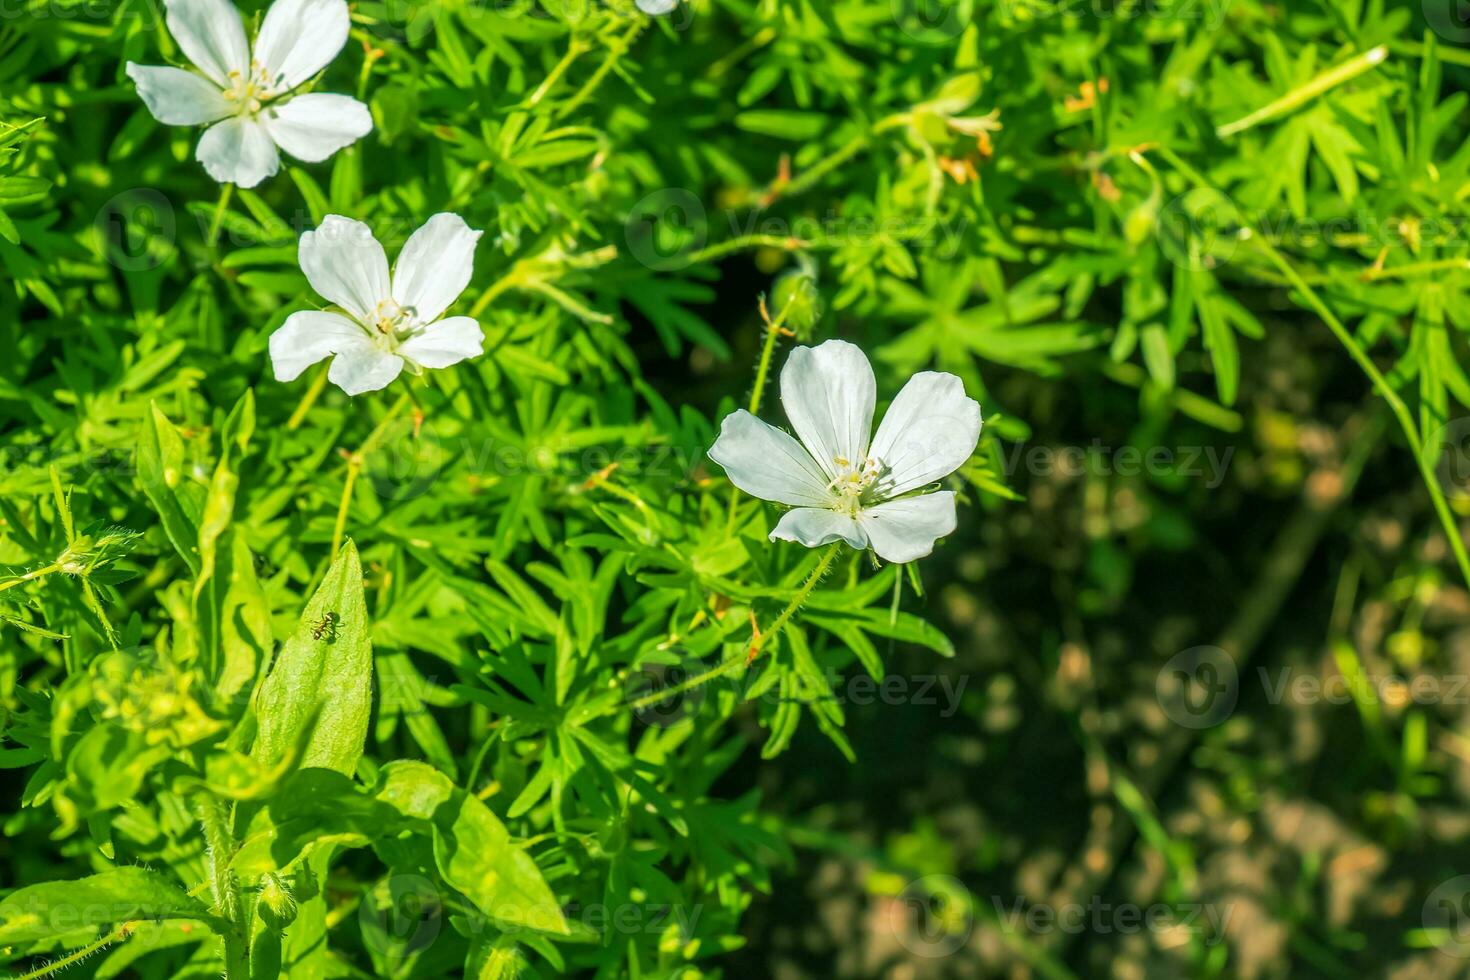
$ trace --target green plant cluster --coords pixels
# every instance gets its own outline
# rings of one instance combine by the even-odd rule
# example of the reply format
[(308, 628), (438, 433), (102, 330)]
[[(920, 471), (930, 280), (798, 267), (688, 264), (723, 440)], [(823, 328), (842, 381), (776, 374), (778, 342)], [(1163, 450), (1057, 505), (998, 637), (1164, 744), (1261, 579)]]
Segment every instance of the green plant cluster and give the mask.
[[(791, 856), (791, 836), (730, 773), (751, 753), (774, 760), (807, 725), (856, 764), (831, 676), (864, 672), (881, 681), (894, 643), (952, 657), (955, 646), (928, 614), (923, 565), (881, 565), (865, 553), (768, 541), (779, 509), (737, 493), (704, 455), (731, 409), (777, 402), (770, 383), (791, 346), (841, 335), (873, 355), (883, 402), (920, 370), (953, 372), (986, 410), (980, 450), (957, 476), (962, 531), (942, 548), (975, 549), (974, 528), (1012, 504), (1003, 444), (1027, 439), (1032, 405), (1010, 403), (1002, 379), (1086, 376), (1130, 391), (1158, 425), (1236, 433), (1243, 362), (1264, 340), (1266, 311), (1301, 311), (1300, 329), (1323, 332), (1389, 409), (1444, 528), (1454, 516), (1435, 469), (1455, 404), (1470, 406), (1461, 335), (1470, 325), (1464, 221), (1470, 162), (1465, 96), (1441, 78), (1470, 64), (1405, 8), (1375, 0), (1123, 4), (692, 0), (657, 18), (624, 1), (356, 2), (350, 43), (321, 86), (368, 102), (375, 130), (322, 165), (292, 161), (258, 188), (222, 191), (193, 159), (197, 131), (157, 124), (122, 71), (125, 62), (183, 63), (156, 3), (27, 1), (0, 7), (0, 564), (0, 761), (17, 788), (4, 813), (8, 873), (0, 883), (0, 954), (18, 975), (298, 977), (714, 977), (742, 940), (741, 917)], [(485, 233), (461, 311), (485, 327), (484, 356), (351, 399), (327, 384), (325, 363), (290, 385), (273, 379), (266, 341), (291, 312), (321, 305), (297, 265), (297, 239), (332, 213), (363, 219), (393, 253), (427, 215), (451, 210)], [(1450, 558), (1470, 578), (1459, 533)]]

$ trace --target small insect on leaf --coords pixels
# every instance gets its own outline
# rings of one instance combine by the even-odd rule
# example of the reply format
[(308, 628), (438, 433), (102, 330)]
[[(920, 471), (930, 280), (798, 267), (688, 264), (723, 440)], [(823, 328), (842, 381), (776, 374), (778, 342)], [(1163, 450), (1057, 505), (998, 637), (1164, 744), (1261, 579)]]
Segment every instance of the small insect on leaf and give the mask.
[(315, 640), (325, 640), (330, 643), (336, 640), (336, 631), (339, 618), (337, 612), (328, 612), (312, 626), (312, 635)]

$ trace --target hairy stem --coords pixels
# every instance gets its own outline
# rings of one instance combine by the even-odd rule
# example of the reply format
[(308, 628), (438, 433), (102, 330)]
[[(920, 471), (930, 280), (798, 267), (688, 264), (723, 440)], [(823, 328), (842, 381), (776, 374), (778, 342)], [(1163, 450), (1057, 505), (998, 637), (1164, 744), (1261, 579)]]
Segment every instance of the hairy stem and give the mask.
[[(1253, 227), (1246, 225), (1255, 248), (1278, 269), (1288, 284), (1302, 296), (1306, 303), (1321, 319), (1367, 376), (1386, 403), (1403, 431), (1463, 579), (1470, 585), (1470, 557), (1442, 489), (1426, 455), (1423, 438), (1407, 406), (1351, 332), (1336, 316), (1319, 295), (1303, 278), (1292, 263), (1264, 236), (1259, 235)], [(1158, 146), (1157, 151), (1195, 185), (1223, 195), (1221, 191), (1166, 146)]]
[(827, 547), (814, 569), (770, 628), (754, 637), (747, 651), (725, 661), (709, 670), (673, 687), (654, 692), (629, 702), (629, 708), (635, 711), (655, 705), (671, 697), (697, 688), (751, 662), (764, 646), (784, 628), (799, 608), (807, 600), (840, 552), (843, 543), (839, 541)]
[[(774, 350), (785, 320), (796, 297), (794, 293), (778, 313), (774, 321), (765, 318), (764, 298), (761, 302), (761, 312), (766, 325), (766, 334), (750, 400), (748, 410), (751, 415), (757, 415), (762, 399)], [(726, 531), (730, 534), (735, 528), (740, 489), (732, 486), (728, 505)]]
[(223, 942), (226, 980), (249, 980), (248, 927), (245, 922), (237, 882), (229, 866), (234, 850), (227, 808), (209, 793), (201, 792), (196, 796), (198, 812), (206, 843), (205, 857), (214, 909), (228, 926), (219, 931)]

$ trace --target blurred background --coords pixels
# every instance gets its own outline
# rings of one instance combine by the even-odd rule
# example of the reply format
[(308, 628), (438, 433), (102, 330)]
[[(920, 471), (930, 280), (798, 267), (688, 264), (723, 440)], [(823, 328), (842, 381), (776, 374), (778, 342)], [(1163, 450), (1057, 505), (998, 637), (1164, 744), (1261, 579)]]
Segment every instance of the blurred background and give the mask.
[[(1392, 437), (1390, 418), (1319, 324), (1260, 294), (1267, 337), (1243, 364), (1236, 431), (1225, 432), (1140, 405), (1136, 393), (1082, 367), (1057, 380), (1008, 371), (986, 375), (996, 397), (1033, 424), (1031, 439), (1003, 446), (1007, 482), (1023, 499), (962, 509), (960, 530), (923, 563), (927, 614), (954, 639), (955, 659), (894, 645), (889, 672), (905, 682), (888, 696), (848, 684), (849, 734), (859, 761), (851, 765), (810, 725), (777, 760), (748, 759), (719, 787), (732, 793), (754, 784), (799, 841), (798, 859), (748, 913), (749, 941), (731, 975), (777, 977), (1464, 977), (1470, 968), (1464, 912), (1470, 889), (1470, 739), (1470, 598), (1454, 574), (1411, 459)], [(738, 372), (697, 371), (687, 399), (740, 388)], [(758, 284), (761, 270), (736, 263), (726, 284), (734, 297)], [(747, 342), (732, 361), (756, 357), (757, 319), (730, 325)], [(1450, 491), (1459, 485), (1450, 455), (1441, 471)]]

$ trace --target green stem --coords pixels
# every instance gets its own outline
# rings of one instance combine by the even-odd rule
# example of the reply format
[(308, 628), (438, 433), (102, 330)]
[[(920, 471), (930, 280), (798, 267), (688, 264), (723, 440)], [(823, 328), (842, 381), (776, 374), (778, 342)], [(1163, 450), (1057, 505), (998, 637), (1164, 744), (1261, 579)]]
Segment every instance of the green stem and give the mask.
[(528, 99), (527, 107), (533, 107), (540, 103), (566, 72), (577, 58), (590, 49), (586, 42), (578, 37), (573, 37), (569, 43), (567, 52), (560, 60)]
[(794, 251), (809, 247), (810, 243), (794, 236), (786, 236), (763, 234), (751, 234), (711, 245), (691, 253), (683, 259), (687, 266), (724, 257), (729, 254), (750, 248), (772, 248), (784, 251)]
[(61, 566), (57, 563), (53, 563), (0, 584), (0, 591), (31, 581), (41, 578), (60, 570)]
[(561, 106), (556, 113), (557, 118), (566, 117), (573, 112), (594, 93), (620, 58), (628, 51), (632, 43), (653, 19), (640, 16), (623, 36), (611, 43), (608, 55), (588, 80), (569, 101)]
[(227, 210), (234, 190), (234, 184), (225, 182), (222, 186), (221, 194), (212, 220), (207, 243), (211, 249), (216, 246), (224, 214)]
[[(751, 415), (757, 415), (768, 375), (773, 353), (783, 324), (796, 297), (795, 292), (779, 312), (774, 322), (766, 322), (766, 335), (750, 400), (748, 410)], [(739, 488), (732, 486), (728, 505), (726, 530), (728, 535), (734, 529), (738, 502)]]
[(88, 945), (73, 951), (65, 956), (44, 965), (33, 971), (14, 977), (13, 980), (37, 980), (67, 968), (85, 959), (106, 946), (126, 938), (135, 923), (125, 922), (112, 932)]
[(478, 318), (495, 298), (511, 288), (521, 284), (524, 276), (519, 263), (500, 279), (484, 291), (474, 304), (469, 313), (472, 318)]
[(790, 197), (806, 192), (828, 174), (837, 169), (870, 145), (874, 137), (903, 123), (907, 118), (907, 114), (900, 113), (883, 119), (868, 130), (854, 137), (847, 143), (783, 186), (773, 186), (768, 192), (769, 197)]
[[(1470, 585), (1470, 558), (1451, 510), (1426, 456), (1423, 440), (1409, 409), (1350, 331), (1274, 245), (1252, 227), (1247, 226), (1255, 246), (1281, 273), (1286, 280), (1305, 300), (1307, 304), (1328, 327), (1371, 381), (1374, 387), (1390, 408), (1405, 435), (1463, 579)], [(1159, 146), (1156, 150), (1180, 172), (1197, 185), (1224, 196), (1222, 192), (1167, 147)]]
[(206, 845), (205, 858), (212, 898), (217, 913), (228, 925), (220, 931), (224, 947), (225, 980), (249, 980), (248, 930), (235, 877), (229, 866), (234, 854), (233, 836), (229, 828), (229, 817), (224, 805), (206, 791), (197, 794), (197, 807)]
[(840, 552), (843, 543), (839, 541), (832, 544), (824, 551), (816, 566), (789, 603), (767, 631), (755, 637), (746, 652), (725, 661), (713, 668), (676, 686), (646, 695), (629, 703), (629, 708), (635, 711), (652, 706), (671, 697), (699, 687), (742, 666), (753, 661), (763, 647), (785, 627), (795, 613), (807, 599)]
[(343, 492), (340, 501), (332, 538), (331, 558), (335, 560), (344, 537), (347, 518), (349, 513), (352, 494), (356, 479), (368, 453), (374, 448), (389, 424), (393, 421), (412, 400), (410, 394), (404, 393), (394, 404), (377, 425), (357, 451), (349, 457)]
[(1402, 266), (1377, 269), (1370, 268), (1361, 274), (1360, 278), (1365, 281), (1379, 281), (1395, 278), (1406, 278), (1439, 272), (1465, 271), (1470, 270), (1470, 259), (1456, 258), (1407, 264)]
[(329, 365), (322, 365), (307, 392), (289, 419), (286, 428), (293, 431), (300, 426), (324, 389), (328, 379)]
[(1388, 48), (1380, 45), (1340, 65), (1326, 71), (1263, 107), (1235, 121), (1218, 127), (1217, 136), (1224, 138), (1291, 112), (1320, 95), (1372, 69), (1388, 57)]

